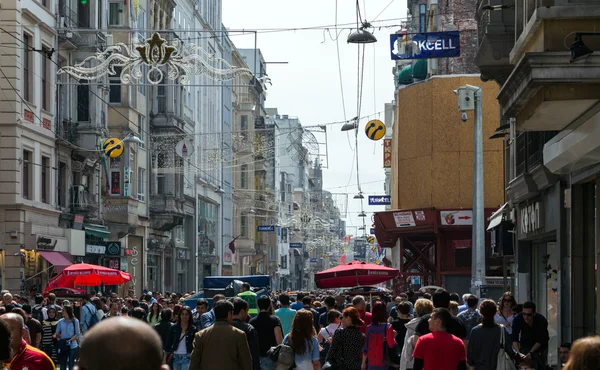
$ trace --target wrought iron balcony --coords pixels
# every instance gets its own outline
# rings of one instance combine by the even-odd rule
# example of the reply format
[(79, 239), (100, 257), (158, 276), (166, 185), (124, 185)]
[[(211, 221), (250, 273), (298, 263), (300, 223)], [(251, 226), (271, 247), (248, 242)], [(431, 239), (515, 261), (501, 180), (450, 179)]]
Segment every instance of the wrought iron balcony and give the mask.
[(154, 194), (151, 198), (151, 205), (150, 209), (151, 219), (151, 227), (158, 230), (168, 231), (179, 225), (182, 225), (186, 215), (184, 206), (185, 202), (184, 198), (173, 195), (162, 195)]
[(75, 212), (95, 212), (98, 208), (98, 200), (97, 195), (89, 192), (86, 186), (82, 185), (75, 185), (70, 189), (71, 209)]

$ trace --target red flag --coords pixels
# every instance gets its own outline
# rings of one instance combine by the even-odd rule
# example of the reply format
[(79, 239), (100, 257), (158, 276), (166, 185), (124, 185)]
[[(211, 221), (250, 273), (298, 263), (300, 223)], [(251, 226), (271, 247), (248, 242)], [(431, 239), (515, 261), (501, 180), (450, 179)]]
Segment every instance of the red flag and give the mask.
[(229, 250), (230, 249), (233, 254), (235, 254), (235, 241), (241, 236), (239, 236), (235, 237), (228, 245)]
[(344, 262), (345, 264), (346, 259), (346, 255), (345, 253), (340, 257), (339, 262), (343, 264)]

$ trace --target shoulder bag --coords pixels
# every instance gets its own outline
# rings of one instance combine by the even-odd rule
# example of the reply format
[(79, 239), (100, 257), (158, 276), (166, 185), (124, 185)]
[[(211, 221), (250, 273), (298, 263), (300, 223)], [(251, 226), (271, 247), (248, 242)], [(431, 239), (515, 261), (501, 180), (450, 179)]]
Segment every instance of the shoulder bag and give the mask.
[(388, 346), (387, 339), (387, 333), (391, 328), (391, 324), (387, 324), (386, 330), (384, 334), (383, 351), (383, 357), (384, 361), (389, 367), (394, 368), (400, 368), (400, 355), (397, 349), (397, 345), (391, 348)]
[(499, 370), (516, 370), (515, 364), (506, 352), (504, 346), (505, 346), (504, 333), (505, 329), (503, 325), (498, 325), (500, 332), (500, 348), (498, 352), (498, 355), (496, 369)]
[[(166, 359), (166, 363), (169, 364), (171, 363), (173, 358), (174, 352), (175, 351), (172, 347), (167, 355)], [(182, 340), (187, 337), (187, 333), (182, 331), (182, 335), (178, 342), (177, 341), (177, 345), (173, 347), (177, 348)]]

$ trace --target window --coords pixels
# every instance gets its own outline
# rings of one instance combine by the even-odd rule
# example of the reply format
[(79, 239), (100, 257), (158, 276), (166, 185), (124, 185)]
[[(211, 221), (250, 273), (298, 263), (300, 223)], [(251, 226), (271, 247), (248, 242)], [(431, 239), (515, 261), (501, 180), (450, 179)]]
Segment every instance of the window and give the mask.
[[(144, 138), (147, 132), (145, 126), (145, 118), (142, 114), (138, 114), (138, 129), (140, 134), (140, 138), (142, 138)], [(138, 144), (138, 146), (140, 149), (144, 149), (145, 147), (144, 143), (141, 143), (142, 144)], [(142, 142), (145, 141), (142, 139)]]
[(166, 113), (166, 87), (164, 84), (165, 79), (163, 79), (163, 80), (157, 87), (157, 95), (158, 113)]
[(144, 193), (145, 185), (145, 169), (138, 167), (137, 182), (137, 197), (138, 201), (144, 202), (145, 200), (145, 191)]
[(50, 158), (48, 157), (42, 157), (41, 172), (41, 202), (49, 204), (50, 202)]
[(121, 157), (117, 158), (110, 158), (110, 195), (121, 195)]
[(269, 261), (275, 261), (275, 248), (276, 247), (273, 246), (269, 247)]
[[(121, 103), (122, 95), (121, 97), (122, 85), (120, 79), (120, 75), (122, 71), (122, 67), (115, 67), (115, 75), (109, 75), (109, 83), (110, 87), (109, 96), (109, 103)], [(111, 3), (112, 6), (115, 3)]]
[(420, 4), (419, 9), (419, 21), (420, 31), (421, 33), (426, 32), (426, 4)]
[(48, 70), (49, 66), (48, 59), (49, 52), (48, 48), (44, 47), (42, 49), (41, 75), (41, 79), (42, 99), (41, 106), (43, 110), (48, 111), (50, 110), (50, 95), (49, 91), (50, 85), (47, 77), (51, 75)]
[(241, 118), (240, 126), (241, 136), (245, 139), (249, 138), (248, 137), (248, 116), (246, 115), (242, 115)]
[(240, 236), (243, 237), (248, 237), (248, 220), (246, 215), (242, 215), (241, 218), (241, 225)]
[(81, 80), (79, 85), (77, 85), (77, 122), (90, 122), (90, 91), (88, 82), (85, 80)]
[(124, 15), (123, 17), (124, 9), (124, 3), (122, 2), (110, 2), (109, 5), (109, 25), (114, 26), (120, 26), (124, 25)]
[(23, 54), (24, 58), (23, 59), (23, 97), (26, 101), (31, 102), (31, 87), (30, 74), (31, 70), (30, 49), (32, 46), (32, 37), (24, 33), (23, 38), (24, 47)]
[(155, 166), (157, 173), (157, 185), (156, 194), (159, 194), (164, 195), (165, 193), (165, 181), (166, 181), (164, 172), (165, 166), (165, 158), (164, 153), (160, 152), (156, 157), (156, 162)]
[(287, 256), (284, 255), (280, 257), (280, 268), (283, 269), (287, 269)]
[(58, 187), (58, 205), (61, 207), (66, 207), (67, 193), (67, 166), (65, 162), (60, 162), (59, 167), (58, 176), (59, 180)]
[(27, 150), (23, 150), (22, 167), (22, 197), (25, 199), (31, 199), (31, 188), (32, 172), (31, 174), (32, 165), (31, 161), (33, 157), (33, 153)]
[(241, 166), (241, 188), (245, 189), (248, 185), (248, 165), (245, 164)]

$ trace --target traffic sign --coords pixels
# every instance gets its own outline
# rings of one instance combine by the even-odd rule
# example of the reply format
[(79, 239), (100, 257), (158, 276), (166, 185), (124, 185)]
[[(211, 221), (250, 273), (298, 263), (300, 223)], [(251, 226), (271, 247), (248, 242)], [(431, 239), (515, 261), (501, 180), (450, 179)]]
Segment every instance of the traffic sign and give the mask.
[(191, 142), (185, 139), (180, 141), (176, 144), (175, 150), (177, 154), (178, 155), (183, 158), (189, 158), (194, 152), (194, 148)]
[(366, 136), (371, 140), (377, 141), (381, 139), (385, 136), (386, 130), (385, 124), (382, 121), (378, 120), (371, 120), (366, 124), (365, 131)]
[(370, 228), (370, 234), (375, 234), (375, 228)]
[(274, 225), (258, 225), (257, 227), (257, 231), (260, 232), (274, 232)]
[(116, 158), (120, 157), (123, 153), (124, 147), (123, 141), (117, 138), (110, 138), (104, 141), (103, 149), (105, 154), (111, 158)]

